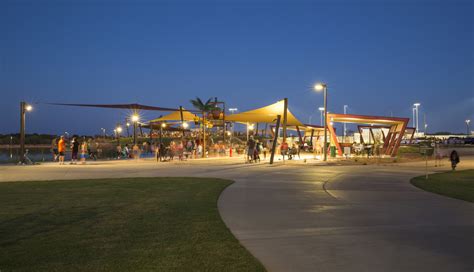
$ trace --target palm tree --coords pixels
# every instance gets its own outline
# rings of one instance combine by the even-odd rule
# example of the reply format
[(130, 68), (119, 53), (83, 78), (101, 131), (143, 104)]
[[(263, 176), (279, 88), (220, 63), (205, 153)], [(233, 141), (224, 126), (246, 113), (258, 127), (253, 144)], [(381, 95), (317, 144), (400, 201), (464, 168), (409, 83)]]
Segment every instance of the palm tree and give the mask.
[(206, 149), (206, 114), (212, 111), (216, 107), (215, 104), (210, 101), (213, 99), (209, 98), (204, 104), (203, 102), (199, 97), (195, 97), (197, 98), (193, 100), (190, 100), (191, 104), (198, 110), (201, 111), (202, 115), (203, 135), (202, 140), (203, 138), (203, 151), (202, 155), (203, 159), (205, 157)]

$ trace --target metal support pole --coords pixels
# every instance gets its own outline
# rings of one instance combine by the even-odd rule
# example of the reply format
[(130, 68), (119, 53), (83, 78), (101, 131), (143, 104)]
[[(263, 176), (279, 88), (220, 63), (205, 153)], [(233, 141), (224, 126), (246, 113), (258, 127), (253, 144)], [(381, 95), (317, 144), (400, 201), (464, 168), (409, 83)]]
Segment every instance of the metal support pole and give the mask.
[(133, 138), (134, 146), (137, 145), (137, 122), (134, 122), (133, 125)]
[(283, 142), (286, 142), (287, 134), (287, 120), (288, 102), (288, 98), (284, 98), (284, 104), (283, 121)]
[(323, 149), (324, 155), (324, 161), (327, 161), (327, 122), (327, 87), (325, 84), (324, 89), (324, 145)]
[(278, 137), (280, 126), (281, 115), (277, 115), (276, 125), (275, 129), (274, 138), (272, 145), (271, 155), (270, 160), (270, 164), (273, 164), (276, 147)]
[(182, 131), (182, 140), (184, 140), (185, 135), (184, 124), (183, 109), (183, 107), (181, 106), (179, 106), (180, 114), (181, 125)]
[(25, 163), (25, 111), (26, 103), (22, 101), (21, 103), (20, 101), (20, 163)]
[(206, 150), (206, 117), (204, 111), (202, 114), (203, 134), (203, 141), (202, 145), (203, 147), (202, 158), (205, 158)]

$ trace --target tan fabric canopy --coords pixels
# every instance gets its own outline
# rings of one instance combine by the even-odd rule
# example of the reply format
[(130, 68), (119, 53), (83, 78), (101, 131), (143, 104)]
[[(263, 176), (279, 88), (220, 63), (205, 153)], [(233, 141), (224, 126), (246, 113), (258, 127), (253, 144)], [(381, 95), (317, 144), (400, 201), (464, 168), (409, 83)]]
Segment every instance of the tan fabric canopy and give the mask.
[[(282, 121), (283, 123), (284, 101), (285, 100), (281, 100), (273, 104), (260, 108), (236, 114), (228, 115), (225, 117), (226, 121), (242, 122), (261, 123), (275, 123), (276, 121), (277, 115), (281, 115)], [(287, 109), (287, 125), (303, 126), (303, 124)]]
[[(169, 114), (156, 119), (151, 120), (148, 122), (153, 122), (172, 121), (180, 121), (181, 119), (181, 114), (179, 110), (177, 111), (175, 111)], [(196, 115), (190, 112), (183, 109), (183, 120), (186, 121), (193, 121), (196, 119), (200, 120), (202, 118), (200, 118)]]

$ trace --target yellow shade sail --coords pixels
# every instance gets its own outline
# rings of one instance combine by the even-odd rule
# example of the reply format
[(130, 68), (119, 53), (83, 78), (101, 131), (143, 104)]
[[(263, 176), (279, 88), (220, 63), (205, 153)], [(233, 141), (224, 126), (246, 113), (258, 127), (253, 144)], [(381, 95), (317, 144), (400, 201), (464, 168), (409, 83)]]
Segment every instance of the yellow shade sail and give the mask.
[[(181, 119), (181, 114), (179, 110), (178, 110), (169, 114), (156, 119), (151, 120), (148, 122), (154, 122), (173, 121), (180, 121)], [(183, 121), (190, 121), (199, 120), (202, 118), (200, 118), (196, 115), (190, 112), (183, 109)]]
[[(226, 121), (230, 121), (248, 123), (246, 122), (255, 123), (275, 123), (276, 121), (277, 115), (281, 115), (281, 122), (283, 122), (284, 106), (284, 100), (281, 100), (273, 104), (260, 108), (236, 114), (228, 115), (225, 116)], [(302, 126), (303, 124), (287, 109), (287, 125)]]

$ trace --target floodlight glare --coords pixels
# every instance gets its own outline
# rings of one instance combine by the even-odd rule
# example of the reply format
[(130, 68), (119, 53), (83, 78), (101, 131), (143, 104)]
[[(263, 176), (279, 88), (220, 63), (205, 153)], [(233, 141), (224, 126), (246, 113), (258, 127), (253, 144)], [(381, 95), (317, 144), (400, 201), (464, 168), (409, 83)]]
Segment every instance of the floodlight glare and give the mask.
[(28, 111), (32, 111), (33, 108), (32, 105), (27, 104), (25, 107), (25, 110)]
[(166, 123), (162, 123), (161, 126), (163, 128), (167, 127), (166, 126)]
[(326, 84), (322, 83), (317, 83), (314, 85), (314, 89), (317, 91), (321, 91), (325, 89), (326, 88)]
[(134, 122), (138, 122), (139, 121), (139, 117), (138, 114), (135, 114), (131, 116), (131, 120)]
[(324, 107), (319, 107), (318, 110), (320, 111), (324, 111)]
[(117, 132), (120, 133), (122, 132), (122, 127), (120, 126), (119, 125), (116, 129)]
[(189, 124), (186, 122), (185, 121), (182, 125), (184, 129), (185, 127), (185, 129), (189, 127)]

